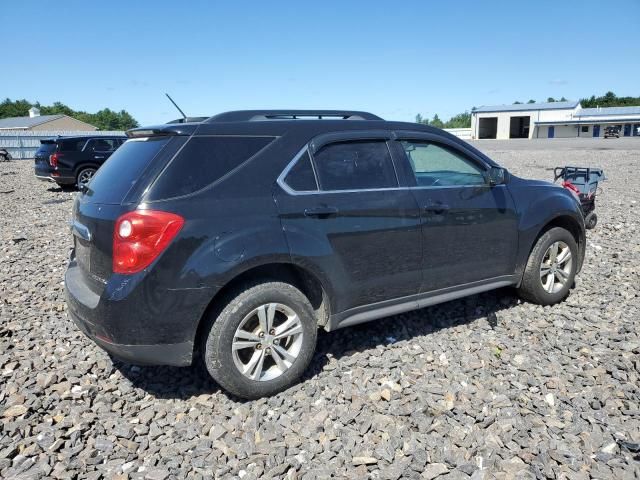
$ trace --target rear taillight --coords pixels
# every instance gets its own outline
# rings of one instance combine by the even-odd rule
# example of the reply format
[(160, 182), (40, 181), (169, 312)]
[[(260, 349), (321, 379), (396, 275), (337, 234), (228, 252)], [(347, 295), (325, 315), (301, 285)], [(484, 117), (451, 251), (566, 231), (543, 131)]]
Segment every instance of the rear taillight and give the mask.
[(49, 156), (49, 162), (52, 167), (57, 168), (58, 166), (58, 161), (61, 156), (63, 156), (61, 153), (57, 152)]
[(116, 222), (113, 237), (113, 273), (130, 274), (139, 272), (151, 264), (178, 234), (184, 224), (184, 219), (176, 214), (162, 211), (146, 210), (138, 210), (121, 215)]

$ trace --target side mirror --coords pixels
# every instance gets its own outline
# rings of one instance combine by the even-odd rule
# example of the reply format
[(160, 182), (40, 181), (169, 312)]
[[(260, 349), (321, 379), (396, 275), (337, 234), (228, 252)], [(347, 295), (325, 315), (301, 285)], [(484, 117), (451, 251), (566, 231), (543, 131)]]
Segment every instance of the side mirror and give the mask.
[(490, 186), (494, 186), (501, 185), (506, 183), (507, 175), (507, 170), (501, 167), (491, 167), (487, 175), (487, 179)]

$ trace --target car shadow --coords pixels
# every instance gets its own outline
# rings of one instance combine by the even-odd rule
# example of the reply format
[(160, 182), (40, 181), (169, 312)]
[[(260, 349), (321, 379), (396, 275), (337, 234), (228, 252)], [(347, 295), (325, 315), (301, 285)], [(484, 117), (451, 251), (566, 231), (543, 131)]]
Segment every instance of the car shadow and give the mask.
[(75, 186), (71, 185), (67, 186), (67, 185), (63, 186), (53, 186), (48, 188), (47, 191), (50, 192), (54, 193), (67, 192), (72, 192), (76, 190)]
[[(312, 361), (301, 381), (306, 381), (320, 374), (333, 359), (338, 360), (355, 354), (434, 333), (441, 330), (486, 319), (491, 329), (498, 326), (498, 312), (512, 308), (520, 302), (513, 289), (503, 288), (494, 291), (478, 294), (411, 312), (396, 315), (331, 332), (319, 331), (316, 352)], [(114, 367), (135, 386), (158, 398), (165, 399), (180, 399), (184, 400), (201, 395), (210, 395), (220, 392), (237, 402), (246, 402), (223, 391), (210, 377), (200, 362), (191, 367), (145, 366), (136, 366), (122, 362), (113, 358)]]

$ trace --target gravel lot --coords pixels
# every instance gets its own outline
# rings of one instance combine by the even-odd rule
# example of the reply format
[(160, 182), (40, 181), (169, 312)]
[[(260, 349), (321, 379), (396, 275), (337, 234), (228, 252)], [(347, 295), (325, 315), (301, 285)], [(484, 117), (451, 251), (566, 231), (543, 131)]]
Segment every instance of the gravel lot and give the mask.
[(599, 199), (599, 226), (588, 234), (586, 264), (570, 297), (562, 305), (544, 308), (520, 302), (508, 288), (320, 336), (317, 355), (304, 382), (273, 398), (243, 403), (229, 397), (197, 369), (128, 366), (114, 361), (76, 330), (66, 315), (62, 281), (72, 237), (66, 225), (74, 195), (34, 179), (30, 160), (0, 164), (0, 478), (244, 478), (422, 478), (426, 479), (539, 478), (640, 478), (640, 454), (631, 452), (640, 440), (640, 341), (638, 330), (640, 299), (640, 138), (614, 140), (488, 141), (475, 144), (519, 176), (550, 179), (549, 167), (562, 164), (603, 166), (609, 178)]

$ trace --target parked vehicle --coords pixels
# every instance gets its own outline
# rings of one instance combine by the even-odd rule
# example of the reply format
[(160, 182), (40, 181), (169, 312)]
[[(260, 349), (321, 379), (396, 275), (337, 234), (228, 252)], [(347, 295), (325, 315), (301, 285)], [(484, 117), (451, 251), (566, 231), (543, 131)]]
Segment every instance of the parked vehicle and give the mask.
[(169, 124), (128, 131), (130, 139), (105, 163), (75, 202), (72, 226), (75, 245), (65, 277), (69, 313), (80, 329), (104, 349), (129, 362), (185, 366), (202, 360), (211, 376), (226, 390), (240, 397), (254, 398), (281, 392), (300, 378), (314, 354), (318, 327), (329, 331), (501, 287), (514, 286), (523, 298), (544, 306), (563, 301), (583, 263), (586, 233), (579, 203), (568, 190), (546, 181), (518, 179), (468, 143), (437, 128), (412, 123), (388, 122), (368, 113), (345, 111), (241, 111), (220, 114), (200, 123)]
[(619, 138), (620, 136), (620, 132), (618, 128), (613, 126), (609, 126), (605, 128), (604, 134), (604, 138)]
[(598, 218), (595, 209), (595, 201), (599, 188), (599, 182), (606, 180), (603, 170), (598, 168), (566, 166), (554, 168), (554, 182), (562, 180), (561, 185), (572, 193), (580, 203), (586, 229), (593, 229), (597, 224)]
[(6, 162), (12, 160), (12, 155), (4, 148), (0, 148), (0, 161), (2, 161)]
[(104, 136), (89, 135), (85, 136), (61, 137), (50, 139), (41, 140), (41, 144), (35, 155), (35, 174), (37, 178), (47, 181), (52, 181), (62, 186), (69, 185), (74, 185), (80, 188), (86, 186), (98, 169), (115, 150), (128, 139), (124, 136)]

